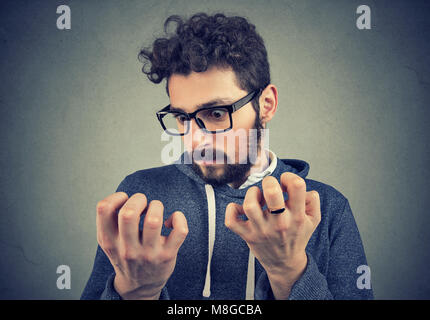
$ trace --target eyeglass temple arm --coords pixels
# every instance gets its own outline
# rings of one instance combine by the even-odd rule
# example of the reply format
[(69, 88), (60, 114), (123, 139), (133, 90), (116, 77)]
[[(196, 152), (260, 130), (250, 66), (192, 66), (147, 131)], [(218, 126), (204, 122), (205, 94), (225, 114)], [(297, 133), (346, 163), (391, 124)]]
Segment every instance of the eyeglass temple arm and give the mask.
[(259, 89), (253, 92), (252, 92), (238, 101), (234, 104), (232, 105), (233, 111), (234, 112), (241, 108), (242, 107), (257, 96), (258, 95), (259, 95), (262, 90), (263, 89)]

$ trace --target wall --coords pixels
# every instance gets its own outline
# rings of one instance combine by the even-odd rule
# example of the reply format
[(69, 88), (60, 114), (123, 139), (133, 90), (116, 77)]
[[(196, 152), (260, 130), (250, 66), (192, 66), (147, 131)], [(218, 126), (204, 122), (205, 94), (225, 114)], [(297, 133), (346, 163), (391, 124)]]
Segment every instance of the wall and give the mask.
[[(376, 299), (430, 299), (430, 258), (428, 226), (430, 221), (426, 202), (429, 198), (429, 101), (430, 89), (429, 3), (425, 1), (249, 1), (154, 1), (2, 1), (0, 5), (0, 122), (0, 169), (1, 210), (0, 227), (0, 297), (4, 299), (78, 299), (90, 274), (96, 247), (95, 209), (97, 202), (113, 192), (124, 177), (137, 170), (161, 165), (161, 131), (154, 112), (169, 103), (163, 84), (154, 86), (141, 72), (137, 54), (141, 45), (148, 45), (161, 33), (164, 20), (171, 14), (189, 15), (198, 11), (213, 12), (218, 10), (248, 17), (264, 38), (269, 54), (273, 82), (279, 89), (279, 110), (270, 125), (270, 145), (280, 158), (303, 158), (311, 164), (309, 177), (329, 184), (341, 191), (349, 200), (361, 234), (372, 273), (372, 283)], [(355, 23), (358, 16), (355, 11), (360, 4), (368, 4), (372, 10), (372, 30), (358, 30)], [(71, 7), (72, 30), (58, 30), (56, 9), (62, 3)], [(72, 274), (71, 290), (58, 290), (56, 268), (63, 264), (70, 266)]]

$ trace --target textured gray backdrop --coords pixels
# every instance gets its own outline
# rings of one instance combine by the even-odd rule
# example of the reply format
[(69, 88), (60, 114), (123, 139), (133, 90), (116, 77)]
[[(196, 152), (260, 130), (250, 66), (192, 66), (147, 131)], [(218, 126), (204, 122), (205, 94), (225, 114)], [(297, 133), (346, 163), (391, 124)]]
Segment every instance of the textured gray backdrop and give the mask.
[[(161, 165), (160, 152), (165, 143), (160, 140), (161, 131), (153, 112), (169, 103), (163, 85), (154, 85), (141, 73), (137, 55), (139, 48), (150, 43), (161, 32), (164, 19), (171, 14), (187, 15), (200, 11), (243, 15), (256, 25), (267, 46), (271, 65), (272, 81), (279, 88), (279, 111), (270, 125), (270, 146), (280, 157), (305, 159), (311, 166), (309, 177), (334, 186), (349, 199), (363, 240), (372, 274), (372, 283), (376, 299), (430, 299), (429, 178), (430, 15), (429, 1), (274, 1), (220, 1), (65, 1), (2, 1), (0, 5), (0, 108), (1, 112), (0, 205), (0, 299), (75, 299), (79, 297), (90, 274), (96, 247), (95, 207), (97, 202), (113, 192), (124, 177), (137, 170)], [(356, 27), (356, 7), (365, 3), (372, 8), (372, 29), (360, 31)], [(61, 31), (56, 28), (56, 9), (62, 3), (71, 7), (72, 29)], [(72, 275), (71, 290), (58, 290), (56, 268), (63, 264), (70, 266)]]

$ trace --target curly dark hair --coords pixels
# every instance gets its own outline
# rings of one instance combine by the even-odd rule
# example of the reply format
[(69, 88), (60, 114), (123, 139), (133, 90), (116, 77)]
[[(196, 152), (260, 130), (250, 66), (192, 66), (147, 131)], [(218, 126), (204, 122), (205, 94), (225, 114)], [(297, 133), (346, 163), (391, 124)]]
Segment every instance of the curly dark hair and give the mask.
[[(137, 58), (143, 63), (142, 71), (152, 83), (159, 83), (166, 77), (166, 91), (169, 96), (168, 83), (169, 77), (173, 74), (189, 75), (191, 71), (202, 72), (213, 66), (224, 68), (230, 68), (235, 72), (239, 87), (247, 92), (266, 87), (270, 82), (270, 69), (266, 50), (263, 39), (255, 30), (255, 26), (247, 21), (244, 17), (236, 16), (227, 17), (222, 12), (211, 15), (201, 12), (193, 15), (186, 21), (178, 15), (172, 15), (165, 20), (164, 27), (166, 37), (158, 38), (154, 41), (152, 48), (142, 48)], [(169, 23), (177, 23), (172, 35), (168, 33)], [(258, 99), (254, 99), (252, 104), (258, 115), (259, 108)]]

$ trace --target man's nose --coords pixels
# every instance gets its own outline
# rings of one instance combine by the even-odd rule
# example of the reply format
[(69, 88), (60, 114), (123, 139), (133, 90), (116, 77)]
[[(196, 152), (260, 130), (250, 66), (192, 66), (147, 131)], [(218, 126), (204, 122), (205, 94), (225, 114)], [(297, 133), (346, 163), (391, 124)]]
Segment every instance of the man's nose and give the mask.
[(189, 123), (189, 130), (187, 135), (185, 135), (185, 141), (188, 141), (193, 150), (199, 146), (208, 144), (210, 145), (212, 141), (212, 134), (208, 133), (201, 129), (197, 123), (196, 119), (192, 119)]

